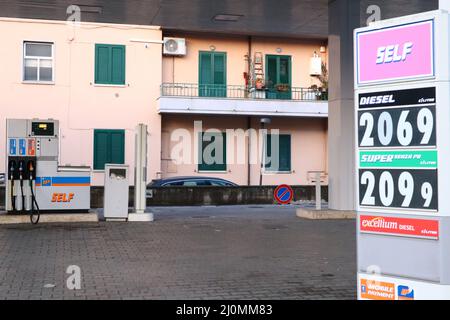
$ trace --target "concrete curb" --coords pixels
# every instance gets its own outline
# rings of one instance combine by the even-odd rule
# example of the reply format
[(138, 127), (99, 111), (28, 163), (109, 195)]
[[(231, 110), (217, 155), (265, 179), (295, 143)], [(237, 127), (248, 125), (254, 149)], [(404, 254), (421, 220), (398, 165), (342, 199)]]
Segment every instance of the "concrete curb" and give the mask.
[(343, 219), (356, 219), (356, 211), (349, 211), (327, 210), (320, 210), (300, 208), (296, 210), (296, 215), (300, 218), (315, 220), (322, 220)]
[[(40, 218), (39, 224), (44, 223), (69, 223), (92, 222), (99, 222), (97, 214), (93, 213), (89, 213), (85, 214), (42, 214)], [(14, 215), (0, 214), (0, 225), (17, 224), (30, 224), (30, 217), (27, 215)]]

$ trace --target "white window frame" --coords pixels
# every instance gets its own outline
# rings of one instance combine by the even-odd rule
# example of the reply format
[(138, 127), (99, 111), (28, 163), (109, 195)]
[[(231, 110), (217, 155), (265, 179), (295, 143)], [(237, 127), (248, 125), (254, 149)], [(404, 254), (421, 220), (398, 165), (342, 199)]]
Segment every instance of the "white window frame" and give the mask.
[[(44, 42), (34, 41), (23, 41), (22, 66), (22, 82), (30, 84), (55, 84), (55, 74), (54, 69), (55, 71), (54, 50), (54, 42), (48, 42), (42, 41)], [(40, 44), (51, 45), (51, 57), (31, 56), (26, 56), (26, 48), (27, 44)], [(37, 71), (37, 80), (25, 80), (25, 59), (33, 59), (37, 60), (38, 64)], [(40, 60), (51, 60), (52, 70), (52, 80), (50, 81), (39, 80), (40, 76)]]

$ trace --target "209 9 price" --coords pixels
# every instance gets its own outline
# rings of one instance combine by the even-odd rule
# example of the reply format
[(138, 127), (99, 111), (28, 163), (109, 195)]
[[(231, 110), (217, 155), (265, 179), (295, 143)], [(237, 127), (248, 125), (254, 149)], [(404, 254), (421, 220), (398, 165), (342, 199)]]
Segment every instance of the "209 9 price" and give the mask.
[(359, 190), (360, 206), (377, 207), (415, 209), (434, 210), (438, 210), (437, 187), (437, 170), (412, 170), (392, 169), (390, 170), (376, 169), (370, 170), (359, 170)]

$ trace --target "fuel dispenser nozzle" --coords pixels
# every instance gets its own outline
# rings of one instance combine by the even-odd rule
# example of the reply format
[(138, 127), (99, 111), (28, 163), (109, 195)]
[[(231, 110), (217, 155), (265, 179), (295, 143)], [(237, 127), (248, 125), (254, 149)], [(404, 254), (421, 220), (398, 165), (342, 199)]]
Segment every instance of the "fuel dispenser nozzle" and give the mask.
[(28, 180), (34, 180), (34, 163), (31, 159), (28, 163), (28, 171), (30, 175), (30, 179)]
[(21, 194), (22, 201), (21, 206), (22, 211), (25, 211), (25, 196), (23, 188), (23, 179), (25, 167), (25, 162), (22, 160), (20, 160), (18, 165), (19, 177), (20, 186)]
[(14, 180), (14, 173), (16, 169), (16, 162), (15, 160), (11, 160), (9, 163), (9, 174), (10, 180)]
[[(32, 224), (38, 224), (38, 223), (40, 219), (40, 211), (39, 206), (36, 200), (36, 198), (34, 192), (34, 187), (33, 182), (35, 179), (35, 164), (33, 160), (30, 160), (28, 163), (29, 181), (32, 198), (31, 211), (30, 216), (30, 220)], [(35, 214), (34, 210), (34, 206), (36, 206), (36, 209), (37, 213)]]
[(12, 209), (13, 213), (14, 212), (16, 211), (15, 200), (14, 191), (15, 181), (14, 177), (16, 169), (16, 162), (15, 160), (11, 160), (9, 163), (9, 180), (11, 181), (10, 194)]

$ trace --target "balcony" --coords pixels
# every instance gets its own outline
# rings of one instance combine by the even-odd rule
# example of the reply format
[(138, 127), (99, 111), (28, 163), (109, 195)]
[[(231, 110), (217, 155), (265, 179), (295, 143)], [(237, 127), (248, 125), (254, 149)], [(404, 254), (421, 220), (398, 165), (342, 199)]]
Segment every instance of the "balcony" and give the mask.
[(182, 83), (163, 83), (161, 86), (161, 96), (159, 100), (159, 113), (181, 113), (214, 114), (259, 115), (286, 116), (311, 117), (328, 117), (328, 93), (320, 91), (316, 89), (282, 86), (282, 87), (259, 90), (238, 85), (205, 85)]

